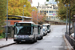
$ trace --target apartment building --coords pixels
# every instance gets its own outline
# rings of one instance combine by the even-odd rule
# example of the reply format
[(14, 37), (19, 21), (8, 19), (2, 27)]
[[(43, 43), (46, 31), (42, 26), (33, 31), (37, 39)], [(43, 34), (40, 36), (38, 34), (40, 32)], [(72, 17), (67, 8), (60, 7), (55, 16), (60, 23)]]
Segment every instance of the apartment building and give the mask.
[(51, 21), (59, 21), (59, 18), (57, 16), (58, 9), (58, 5), (56, 4), (48, 4), (46, 5), (41, 5), (37, 7), (40, 14), (46, 15), (46, 20)]

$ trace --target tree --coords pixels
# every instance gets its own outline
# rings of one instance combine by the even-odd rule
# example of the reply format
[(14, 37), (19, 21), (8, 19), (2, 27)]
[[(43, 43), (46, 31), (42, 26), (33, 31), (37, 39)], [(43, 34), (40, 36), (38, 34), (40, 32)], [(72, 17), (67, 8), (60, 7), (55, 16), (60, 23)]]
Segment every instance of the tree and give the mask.
[[(37, 20), (39, 24), (40, 22), (43, 23), (44, 22), (44, 16), (39, 14), (39, 13), (37, 14), (37, 11), (34, 11), (32, 13), (33, 22), (37, 23)], [(38, 16), (37, 16), (38, 15)]]
[(45, 0), (48, 2), (50, 0)]
[(3, 31), (2, 25), (3, 27), (5, 23), (6, 9), (7, 1), (5, 0), (0, 0), (0, 33), (4, 32)]
[[(66, 12), (67, 8), (64, 6), (65, 4), (68, 5), (70, 1), (71, 7), (70, 6), (71, 15), (71, 19), (72, 17), (75, 13), (75, 0), (70, 0), (72, 1), (67, 0), (56, 0), (57, 3), (59, 1), (58, 6), (58, 17), (60, 17), (60, 19), (64, 20), (62, 19), (66, 19)], [(69, 8), (69, 7), (68, 6), (68, 8)], [(69, 11), (69, 10), (68, 9), (68, 11)]]
[(24, 7), (24, 16), (31, 16), (31, 13), (32, 11), (30, 2), (27, 0), (15, 0), (17, 1), (13, 0), (9, 0), (8, 5), (8, 14), (11, 15), (23, 15), (23, 6), (26, 5), (26, 7)]
[[(63, 5), (66, 4), (66, 5), (70, 4), (70, 7), (68, 7), (68, 14), (69, 14), (69, 11), (71, 16), (70, 16), (71, 20), (74, 14), (75, 16), (75, 0), (70, 0), (72, 1), (66, 0), (56, 0), (56, 2), (59, 1), (58, 6), (59, 7), (58, 10), (58, 15), (61, 19), (65, 19), (66, 21), (66, 10), (67, 8)], [(72, 21), (72, 27), (73, 25), (71, 32), (70, 33), (74, 32), (74, 23)], [(68, 16), (69, 16), (69, 15), (68, 15)]]

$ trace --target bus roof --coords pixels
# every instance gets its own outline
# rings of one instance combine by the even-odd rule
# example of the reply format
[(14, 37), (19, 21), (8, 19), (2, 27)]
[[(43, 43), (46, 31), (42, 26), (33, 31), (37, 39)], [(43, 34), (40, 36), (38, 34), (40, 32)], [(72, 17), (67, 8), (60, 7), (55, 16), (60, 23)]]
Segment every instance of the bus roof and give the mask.
[(28, 23), (35, 24), (35, 23), (31, 21), (32, 22), (21, 21), (18, 23)]
[(45, 25), (51, 25), (49, 24), (42, 24)]

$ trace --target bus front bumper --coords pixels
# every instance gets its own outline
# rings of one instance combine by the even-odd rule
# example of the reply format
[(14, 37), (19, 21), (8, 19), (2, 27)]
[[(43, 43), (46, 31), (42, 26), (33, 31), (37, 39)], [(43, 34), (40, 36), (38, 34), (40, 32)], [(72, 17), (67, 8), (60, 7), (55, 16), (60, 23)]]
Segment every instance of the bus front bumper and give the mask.
[(33, 38), (16, 38), (18, 39), (14, 39), (14, 41), (24, 42), (27, 41), (33, 41)]

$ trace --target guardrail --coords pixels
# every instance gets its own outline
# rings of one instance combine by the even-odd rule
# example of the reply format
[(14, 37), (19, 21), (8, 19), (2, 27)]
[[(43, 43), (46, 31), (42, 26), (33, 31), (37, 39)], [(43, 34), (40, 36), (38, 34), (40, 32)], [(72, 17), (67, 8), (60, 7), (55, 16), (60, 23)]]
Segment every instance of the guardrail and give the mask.
[(72, 38), (67, 34), (65, 34), (66, 39), (68, 40), (71, 45), (72, 47), (73, 45), (74, 50), (75, 50), (75, 40)]

